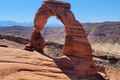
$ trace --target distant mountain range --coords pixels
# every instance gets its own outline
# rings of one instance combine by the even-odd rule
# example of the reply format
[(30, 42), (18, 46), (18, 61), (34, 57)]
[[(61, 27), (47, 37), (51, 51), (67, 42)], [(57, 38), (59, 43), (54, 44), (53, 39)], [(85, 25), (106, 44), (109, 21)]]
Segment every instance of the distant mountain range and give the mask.
[(7, 20), (9, 21), (0, 21), (0, 25), (1, 27), (12, 26), (18, 25), (21, 26), (32, 26), (32, 22), (19, 22), (11, 21)]
[[(102, 22), (100, 23), (84, 23), (82, 24), (84, 27), (89, 37), (92, 42), (104, 42), (115, 43), (119, 43), (120, 45), (120, 22)], [(32, 30), (32, 26), (31, 26), (28, 27), (28, 24), (26, 28), (26, 24), (20, 24), (12, 22), (10, 22), (8, 20), (7, 24), (7, 26), (9, 22), (9, 25), (9, 26), (4, 27), (0, 27), (0, 34), (5, 35), (18, 36), (16, 37), (30, 38)], [(65, 32), (64, 31), (64, 27), (62, 26), (57, 27), (53, 26), (49, 26), (44, 28), (43, 33), (44, 36), (47, 40), (56, 41), (54, 40), (59, 41), (64, 41), (64, 36)], [(56, 26), (58, 26), (57, 24)], [(14, 25), (16, 26), (13, 26)]]

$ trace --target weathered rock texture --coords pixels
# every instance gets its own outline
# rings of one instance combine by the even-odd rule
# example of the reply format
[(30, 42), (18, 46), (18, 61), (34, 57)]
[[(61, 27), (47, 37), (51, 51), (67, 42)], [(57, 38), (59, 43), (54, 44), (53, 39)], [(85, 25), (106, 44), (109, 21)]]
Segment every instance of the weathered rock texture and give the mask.
[[(10, 48), (6, 48), (0, 47), (0, 80), (82, 80), (84, 79), (77, 78), (75, 74), (74, 76), (74, 72), (71, 67), (75, 65), (70, 65), (72, 64), (69, 58), (66, 57), (58, 58), (54, 60), (47, 57), (43, 55), (36, 52), (30, 52), (18, 49)], [(100, 78), (100, 77), (96, 75), (96, 76), (91, 77), (90, 75), (90, 77), (86, 77), (85, 80), (103, 80), (98, 78)], [(64, 67), (60, 65), (64, 64)]]
[[(81, 77), (85, 76), (94, 75), (97, 73), (96, 69), (92, 60), (92, 50), (87, 38), (86, 34), (82, 26), (75, 18), (70, 9), (70, 4), (66, 3), (54, 2), (46, 1), (38, 11), (36, 15), (34, 25), (35, 23), (35, 27), (34, 27), (30, 45), (25, 48), (28, 49), (32, 48), (41, 52), (43, 52), (43, 49), (45, 45), (45, 42), (39, 31), (41, 31), (44, 27), (46, 23), (48, 18), (51, 16), (56, 16), (59, 20), (60, 18), (61, 22), (65, 25), (65, 34), (66, 32), (65, 39), (65, 43), (63, 51), (63, 53), (69, 57), (72, 62), (74, 66), (73, 65), (73, 70), (76, 75)], [(64, 64), (63, 65), (64, 67)]]
[(11, 48), (4, 48), (0, 47), (0, 80), (51, 80), (49, 79), (54, 80), (70, 80), (70, 78), (66, 75), (64, 73), (61, 69), (59, 69), (55, 62), (51, 59), (44, 56), (36, 52), (30, 52), (22, 50)]

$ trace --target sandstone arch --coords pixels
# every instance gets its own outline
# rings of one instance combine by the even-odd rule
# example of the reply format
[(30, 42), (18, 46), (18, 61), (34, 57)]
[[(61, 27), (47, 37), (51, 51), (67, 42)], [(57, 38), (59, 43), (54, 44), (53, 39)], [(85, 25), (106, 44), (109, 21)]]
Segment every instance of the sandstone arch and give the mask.
[(45, 23), (46, 25), (47, 19), (51, 16), (55, 16), (59, 19), (60, 19), (63, 24), (64, 24), (65, 28), (65, 34), (66, 32), (65, 39), (65, 43), (63, 51), (64, 54), (70, 57), (72, 61), (75, 66), (74, 67), (75, 73), (80, 76), (83, 76), (92, 75), (96, 74), (96, 70), (94, 66), (94, 64), (92, 58), (92, 50), (87, 38), (86, 34), (82, 26), (75, 18), (73, 14), (70, 9), (70, 7), (71, 7), (69, 3), (52, 2), (46, 1), (38, 11), (36, 14), (34, 22), (34, 28), (32, 34), (31, 42), (29, 46), (26, 47), (26, 49), (30, 49), (31, 48), (37, 50), (41, 52), (43, 52), (43, 49), (45, 45), (45, 42), (43, 38), (40, 33), (40, 32), (44, 27)]

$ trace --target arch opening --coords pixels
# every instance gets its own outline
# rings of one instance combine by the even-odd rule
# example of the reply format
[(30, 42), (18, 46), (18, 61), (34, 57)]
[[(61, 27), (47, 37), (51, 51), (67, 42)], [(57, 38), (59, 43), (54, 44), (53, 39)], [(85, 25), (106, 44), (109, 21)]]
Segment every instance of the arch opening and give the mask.
[(46, 41), (54, 42), (64, 44), (65, 38), (64, 25), (59, 19), (54, 16), (53, 16), (49, 18), (48, 17), (47, 23), (46, 23), (44, 28), (43, 31), (43, 35)]
[(63, 56), (62, 52), (63, 50), (63, 46), (65, 42), (65, 38), (64, 25), (56, 16), (52, 16), (48, 18), (47, 23), (46, 23), (44, 28), (43, 31), (43, 36), (44, 38), (47, 43), (47, 44), (44, 49), (44, 53), (51, 57), (55, 58), (58, 57)]

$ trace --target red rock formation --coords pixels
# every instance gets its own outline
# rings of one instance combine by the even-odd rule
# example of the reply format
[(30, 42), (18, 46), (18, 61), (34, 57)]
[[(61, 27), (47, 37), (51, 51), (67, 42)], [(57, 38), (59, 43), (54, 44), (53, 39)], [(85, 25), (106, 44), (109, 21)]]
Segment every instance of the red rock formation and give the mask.
[[(65, 43), (63, 51), (64, 54), (68, 56), (74, 65), (73, 68), (75, 69), (73, 69), (76, 75), (82, 77), (80, 76), (84, 76), (95, 75), (97, 72), (92, 59), (92, 50), (87, 38), (86, 34), (82, 26), (75, 18), (73, 14), (70, 9), (70, 7), (71, 7), (69, 3), (65, 3), (55, 2), (46, 1), (38, 11), (35, 17), (35, 19), (34, 24), (35, 24), (33, 32), (30, 46), (27, 46), (26, 49), (34, 48), (36, 50), (40, 50), (38, 51), (43, 52), (44, 44), (45, 44), (44, 40), (39, 32), (40, 31), (43, 29), (45, 24), (46, 24), (47, 20), (50, 16), (58, 16), (56, 17), (62, 21), (65, 26), (65, 30), (66, 36)], [(63, 65), (64, 67), (64, 64)]]

